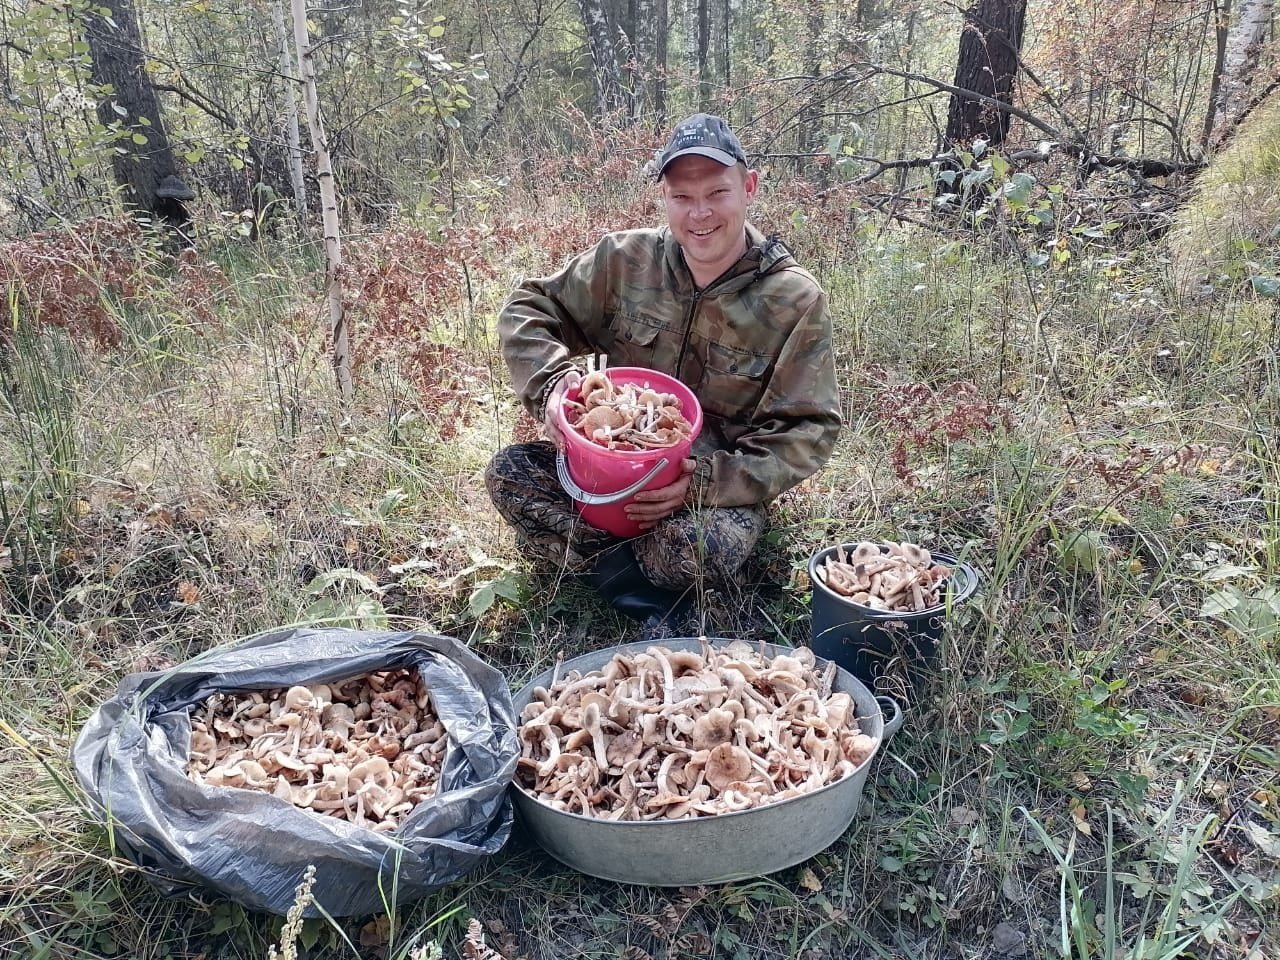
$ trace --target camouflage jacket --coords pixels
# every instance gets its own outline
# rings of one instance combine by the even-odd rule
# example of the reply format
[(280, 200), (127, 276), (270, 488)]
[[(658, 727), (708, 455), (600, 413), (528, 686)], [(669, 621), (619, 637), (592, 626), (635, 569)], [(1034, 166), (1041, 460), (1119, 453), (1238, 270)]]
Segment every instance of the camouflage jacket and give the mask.
[(703, 407), (704, 425), (695, 447), (695, 499), (704, 505), (733, 506), (767, 502), (818, 470), (829, 457), (841, 425), (826, 295), (812, 276), (798, 266), (785, 245), (748, 225), (749, 250), (739, 262), (699, 291), (668, 228), (611, 233), (551, 277), (524, 281), (508, 299), (498, 321), (503, 353), (522, 404), (540, 421), (548, 389), (574, 366), (573, 357), (603, 352), (610, 366), (644, 366), (670, 374), (692, 388)]

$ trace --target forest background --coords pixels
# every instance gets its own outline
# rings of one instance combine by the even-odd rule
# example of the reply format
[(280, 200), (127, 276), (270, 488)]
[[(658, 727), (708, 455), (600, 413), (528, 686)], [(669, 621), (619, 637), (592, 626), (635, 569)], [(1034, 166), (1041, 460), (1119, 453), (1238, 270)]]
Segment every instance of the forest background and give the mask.
[[(559, 0), (308, 5), (214, 0), (0, 0), (0, 669), (6, 693), (0, 705), (0, 954), (17, 957), (259, 958), (277, 943), (287, 955), (421, 957), (1275, 957), (1280, 950), (1280, 379), (1278, 356), (1280, 111), (1272, 3), (1253, 0), (980, 1), (967, 8), (936, 0)], [(519, 839), (469, 877), (387, 914), (291, 927), (207, 894), (164, 900), (92, 822), (70, 775), (69, 750), (80, 725), (121, 678), (281, 624), (422, 627), (462, 638), (518, 686), (556, 658), (630, 638), (633, 631), (579, 588), (531, 569), (486, 502), (480, 472), (498, 446), (537, 429), (515, 407), (492, 322), (513, 282), (552, 270), (605, 231), (661, 221), (648, 164), (672, 121), (701, 108), (729, 117), (765, 178), (752, 219), (781, 234), (831, 293), (846, 428), (830, 465), (774, 506), (771, 531), (735, 591), (701, 596), (704, 632), (798, 644), (808, 640), (807, 556), (837, 539), (907, 538), (962, 556), (982, 572), (982, 592), (955, 617), (937, 684), (924, 698), (903, 689), (909, 719), (873, 771), (858, 819), (843, 840), (803, 865), (749, 883), (665, 890), (589, 882)]]

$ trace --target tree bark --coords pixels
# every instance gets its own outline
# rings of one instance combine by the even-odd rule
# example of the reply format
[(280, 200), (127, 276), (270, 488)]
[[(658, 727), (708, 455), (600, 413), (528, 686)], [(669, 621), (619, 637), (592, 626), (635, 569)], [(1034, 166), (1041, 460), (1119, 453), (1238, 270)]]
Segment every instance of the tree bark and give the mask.
[[(979, 93), (1007, 104), (1012, 104), (1025, 23), (1026, 0), (978, 0), (966, 12), (959, 47), (954, 87)], [(981, 138), (989, 145), (1001, 144), (1007, 136), (1010, 119), (1009, 114), (961, 94), (953, 94), (950, 101), (946, 134), (947, 145), (966, 144)]]
[(709, 58), (710, 36), (710, 0), (697, 0), (696, 12), (697, 22), (696, 55), (697, 73), (699, 84), (699, 101), (700, 109), (709, 110), (712, 84), (710, 74)]
[(291, 0), (297, 68), (303, 84), (304, 100), (315, 158), (321, 203), (324, 247), (326, 258), (325, 287), (334, 371), (343, 401), (349, 403), (354, 393), (348, 328), (344, 312), (340, 269), (342, 257), (336, 186), (328, 143), (319, 107), (312, 45), (309, 39), (307, 23), (306, 0)]
[(582, 18), (593, 63), (593, 83), (596, 97), (597, 117), (600, 121), (623, 106), (623, 93), (616, 53), (610, 25), (601, 0), (579, 0)]
[(146, 58), (141, 43), (139, 25), (131, 0), (104, 0), (86, 17), (86, 36), (92, 62), (91, 78), (94, 84), (110, 84), (115, 93), (98, 104), (97, 111), (101, 123), (108, 128), (118, 127), (123, 135), (116, 141), (112, 159), (113, 173), (127, 207), (150, 216), (154, 222), (167, 224), (184, 245), (189, 245), (190, 217), (183, 203), (195, 195), (178, 177), (178, 166), (167, 136), (158, 97), (144, 66)]
[(665, 127), (667, 123), (666, 100), (666, 80), (669, 39), (669, 15), (668, 0), (655, 0), (655, 40), (654, 69), (655, 73), (653, 102), (656, 124), (660, 127)]
[(635, 0), (634, 11), (634, 34), (632, 38), (636, 62), (632, 86), (632, 119), (638, 121), (648, 112), (653, 98), (654, 84), (657, 78), (655, 50), (655, 0)]
[(284, 20), (282, 4), (279, 0), (271, 0), (272, 13), (279, 42), (278, 70), (281, 80), (286, 123), (286, 144), (288, 156), (288, 167), (299, 225), (306, 222), (306, 191), (297, 102), (294, 89), (293, 67), (289, 53), (289, 42)]
[(1274, 6), (1274, 0), (1241, 0), (1239, 19), (1227, 37), (1220, 84), (1215, 109), (1214, 132), (1210, 139), (1211, 145), (1216, 149), (1225, 143), (1249, 105), (1248, 98), (1252, 76), (1258, 62)]

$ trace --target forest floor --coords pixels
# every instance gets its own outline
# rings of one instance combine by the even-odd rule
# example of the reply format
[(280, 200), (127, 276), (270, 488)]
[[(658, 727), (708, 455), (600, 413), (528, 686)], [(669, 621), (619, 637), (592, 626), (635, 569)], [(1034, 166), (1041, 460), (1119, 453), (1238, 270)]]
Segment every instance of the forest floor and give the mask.
[[(903, 538), (965, 558), (982, 576), (979, 595), (955, 612), (934, 683), (908, 700), (905, 725), (874, 762), (853, 827), (812, 860), (769, 876), (714, 887), (646, 888), (593, 880), (555, 862), (521, 833), (465, 877), (385, 916), (308, 920), (284, 945), (298, 956), (567, 958), (1268, 958), (1280, 956), (1280, 401), (1276, 303), (1228, 275), (1182, 290), (1161, 252), (1077, 232), (1042, 230), (1001, 255), (987, 242), (886, 227), (793, 189), (774, 188), (756, 219), (781, 230), (831, 293), (846, 426), (827, 468), (775, 504), (770, 529), (737, 588), (703, 599), (704, 633), (798, 645), (809, 640), (807, 558), (837, 541)], [(517, 276), (542, 271), (608, 228), (656, 221), (651, 196), (598, 197), (587, 182), (447, 233), (402, 227), (348, 238), (359, 388), (350, 408), (338, 402), (323, 345), (315, 260), (281, 240), (218, 244), (178, 267), (87, 244), (86, 289), (64, 287), (37, 330), (15, 305), (14, 337), (2, 348), (0, 614), (0, 955), (13, 958), (262, 959), (282, 940), (281, 922), (195, 888), (169, 900), (113, 848), (75, 787), (69, 752), (81, 725), (127, 673), (179, 663), (209, 648), (285, 624), (419, 628), (458, 637), (519, 687), (558, 658), (635, 639), (636, 630), (581, 589), (529, 567), (486, 500), (481, 473), (494, 450), (533, 429), (519, 417), (493, 337), (494, 313)]]

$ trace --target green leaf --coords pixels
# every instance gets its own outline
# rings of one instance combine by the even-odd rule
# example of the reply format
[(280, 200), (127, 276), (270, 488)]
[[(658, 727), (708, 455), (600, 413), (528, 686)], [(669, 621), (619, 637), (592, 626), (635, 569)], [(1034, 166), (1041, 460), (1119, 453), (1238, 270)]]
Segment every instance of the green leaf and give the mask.
[(895, 873), (901, 871), (905, 865), (903, 861), (891, 855), (885, 855), (879, 862), (880, 867), (887, 872)]
[(1220, 618), (1239, 607), (1246, 597), (1241, 590), (1233, 585), (1228, 585), (1208, 596), (1204, 601), (1200, 611), (1200, 617)]
[(1019, 172), (1014, 174), (1004, 186), (1004, 196), (1011, 207), (1018, 208), (1026, 206), (1030, 200), (1032, 190), (1036, 182), (1034, 177), (1024, 172)]
[(305, 592), (314, 596), (319, 596), (331, 587), (341, 584), (353, 584), (361, 589), (377, 595), (383, 592), (371, 578), (350, 568), (343, 567), (325, 572), (317, 576), (304, 588)]
[(183, 154), (185, 160), (190, 163), (195, 164), (200, 162), (204, 155), (204, 149), (198, 146)]
[(427, 33), (430, 38), (438, 38), (443, 36), (446, 32), (444, 27), (436, 24), (428, 29)]
[(1255, 293), (1263, 297), (1272, 298), (1280, 296), (1280, 278), (1268, 276), (1254, 276), (1249, 279)]
[(976, 187), (986, 183), (992, 179), (993, 172), (989, 165), (969, 171), (965, 174), (961, 181), (961, 190), (966, 193)]

